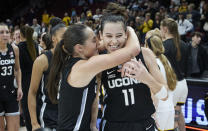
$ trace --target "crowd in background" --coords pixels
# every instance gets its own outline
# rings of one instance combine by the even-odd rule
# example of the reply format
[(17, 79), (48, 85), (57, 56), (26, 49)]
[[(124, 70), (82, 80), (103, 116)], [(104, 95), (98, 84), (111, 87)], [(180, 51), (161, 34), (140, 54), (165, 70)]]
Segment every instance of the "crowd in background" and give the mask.
[[(153, 0), (111, 0), (125, 6), (128, 13), (127, 25), (133, 27), (139, 39), (142, 46), (144, 45), (145, 41), (145, 37), (147, 32), (156, 28), (160, 29), (161, 21), (165, 18), (172, 18), (176, 21), (178, 25), (178, 29), (181, 39), (186, 43), (189, 50), (188, 64), (187, 70), (184, 72), (186, 76), (197, 77), (201, 77), (206, 69), (208, 71), (207, 55), (208, 57), (208, 38), (207, 40), (208, 32), (208, 2), (204, 0), (198, 0), (199, 6), (194, 5), (196, 4), (185, 0), (172, 0), (168, 6), (161, 6), (159, 1)], [(52, 47), (48, 47), (47, 43), (50, 43), (49, 34), (51, 26), (49, 23), (52, 18), (57, 17), (61, 18), (66, 27), (76, 23), (81, 23), (86, 25), (92, 28), (95, 33), (99, 33), (100, 27), (100, 21), (105, 7), (99, 7), (95, 9), (88, 8), (89, 4), (93, 5), (93, 1), (79, 0), (77, 7), (78, 6), (83, 7), (81, 12), (75, 8), (65, 11), (62, 16), (55, 16), (53, 12), (49, 12), (45, 9), (41, 16), (37, 16), (34, 9), (30, 9), (27, 19), (23, 17), (15, 21), (8, 19), (5, 21), (9, 28), (11, 35), (10, 43), (13, 43), (17, 45), (21, 42), (20, 35), (20, 30), (23, 25), (27, 25), (31, 27), (34, 31), (33, 36), (33, 40), (38, 44), (46, 51)], [(197, 51), (195, 50), (197, 46)]]
[[(141, 43), (143, 46), (145, 38), (145, 34), (149, 31), (156, 28), (160, 28), (160, 22), (165, 18), (173, 18), (178, 24), (178, 28), (181, 39), (187, 43), (191, 43), (192, 39), (192, 34), (195, 32), (200, 32), (200, 41), (196, 45), (204, 48), (206, 50), (201, 52), (207, 53), (208, 47), (208, 40), (206, 39), (208, 35), (208, 3), (204, 0), (199, 0), (199, 6), (196, 6), (195, 3), (191, 3), (185, 0), (172, 0), (169, 6), (161, 6), (159, 1), (151, 0), (117, 0), (118, 3), (125, 6), (129, 16), (127, 22), (128, 25), (134, 28)], [(19, 28), (23, 25), (27, 25), (31, 26), (34, 30), (33, 39), (38, 43), (40, 43), (42, 34), (49, 31), (49, 22), (54, 16), (53, 12), (48, 13), (45, 9), (41, 16), (37, 16), (35, 13), (35, 9), (30, 9), (29, 14), (28, 12), (26, 18), (22, 17), (16, 21), (12, 23), (8, 18), (6, 21), (10, 28), (11, 36), (13, 41), (18, 44), (19, 34)], [(93, 1), (80, 0), (77, 4), (78, 7), (82, 7), (82, 11), (78, 10), (74, 8), (68, 10), (64, 12), (62, 16), (56, 16), (61, 18), (61, 17), (66, 26), (70, 26), (71, 24), (78, 23), (82, 23), (87, 25), (93, 29), (97, 33), (104, 8), (105, 7), (99, 7), (95, 9), (92, 9), (88, 7), (89, 4), (93, 5)], [(198, 61), (200, 63), (200, 67), (203, 71), (208, 68), (204, 61), (205, 56), (201, 56)]]

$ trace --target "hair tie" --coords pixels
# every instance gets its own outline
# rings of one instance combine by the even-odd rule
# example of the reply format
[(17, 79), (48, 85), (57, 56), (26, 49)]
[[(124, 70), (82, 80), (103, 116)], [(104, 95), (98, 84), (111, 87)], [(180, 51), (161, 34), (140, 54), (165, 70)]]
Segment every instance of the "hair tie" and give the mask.
[(149, 40), (153, 37), (152, 36), (147, 39), (147, 43), (148, 47), (152, 50), (151, 41)]
[(63, 38), (60, 42), (60, 46), (63, 46), (64, 44)]

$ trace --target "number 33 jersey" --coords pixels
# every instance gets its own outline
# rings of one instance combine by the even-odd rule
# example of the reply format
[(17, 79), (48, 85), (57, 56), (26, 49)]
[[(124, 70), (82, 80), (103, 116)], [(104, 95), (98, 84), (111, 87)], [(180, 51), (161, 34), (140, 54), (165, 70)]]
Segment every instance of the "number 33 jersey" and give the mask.
[(16, 94), (15, 90), (16, 91), (14, 87), (14, 74), (15, 58), (15, 53), (11, 45), (9, 44), (7, 44), (7, 48), (8, 48), (7, 52), (0, 52), (0, 98), (4, 98), (8, 99), (11, 94), (17, 95)]
[[(108, 121), (129, 122), (135, 122), (144, 120), (150, 118), (151, 116), (155, 111), (155, 110), (151, 97), (150, 89), (144, 84), (139, 82), (138, 80), (126, 77), (121, 78), (121, 73), (117, 71), (120, 67), (121, 66), (116, 66), (116, 67), (106, 70), (102, 72), (102, 83), (104, 87), (105, 91), (104, 102), (103, 117)], [(137, 60), (141, 59), (141, 60), (145, 66), (144, 61), (142, 53), (140, 53), (137, 57), (136, 55)]]

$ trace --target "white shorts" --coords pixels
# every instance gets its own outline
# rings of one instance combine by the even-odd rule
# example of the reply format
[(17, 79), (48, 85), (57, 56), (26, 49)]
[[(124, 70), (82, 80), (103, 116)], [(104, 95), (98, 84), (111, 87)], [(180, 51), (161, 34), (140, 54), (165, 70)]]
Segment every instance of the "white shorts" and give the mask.
[(167, 111), (165, 112), (156, 112), (155, 115), (154, 114), (156, 124), (159, 131), (169, 130), (173, 130), (174, 128), (174, 121), (175, 111)]
[(155, 121), (157, 126), (159, 130), (159, 131), (162, 130), (162, 131), (165, 130), (173, 130), (174, 128), (174, 119), (175, 113), (173, 101), (173, 91), (170, 91), (169, 89), (168, 94), (168, 99), (164, 101), (163, 100), (159, 100), (157, 104), (156, 106), (155, 104), (156, 110), (156, 111), (154, 115)]
[(178, 105), (182, 105), (185, 104), (188, 93), (188, 88), (187, 84), (186, 79), (184, 79), (182, 80), (177, 82), (176, 88), (173, 93), (173, 100), (174, 106)]

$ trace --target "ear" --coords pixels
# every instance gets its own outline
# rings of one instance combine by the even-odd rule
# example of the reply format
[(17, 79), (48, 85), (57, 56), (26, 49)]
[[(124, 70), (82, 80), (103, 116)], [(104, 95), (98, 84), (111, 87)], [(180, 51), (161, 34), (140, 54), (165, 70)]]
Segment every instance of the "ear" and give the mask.
[(123, 37), (127, 40), (128, 35), (127, 30), (124, 35), (126, 35)]
[(164, 31), (165, 33), (169, 33), (169, 32), (167, 27), (164, 27)]
[(99, 31), (100, 40), (103, 40), (103, 35), (101, 31)]
[(52, 37), (52, 42), (55, 43), (56, 41), (56, 39), (53, 35)]
[(84, 50), (83, 45), (78, 44), (77, 43), (74, 47), (75, 52), (79, 54), (82, 54)]

